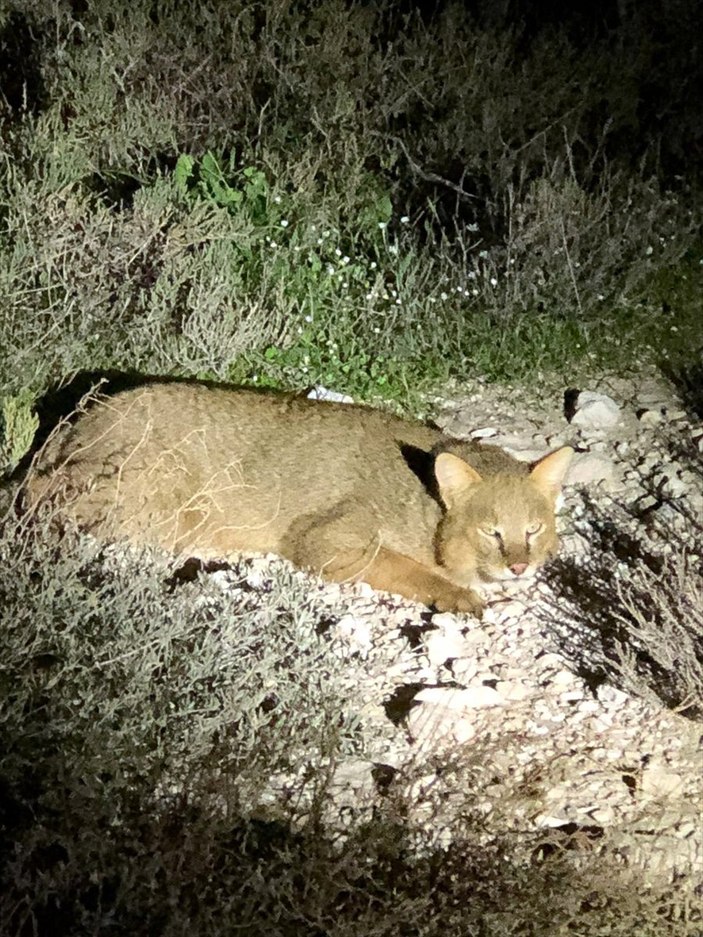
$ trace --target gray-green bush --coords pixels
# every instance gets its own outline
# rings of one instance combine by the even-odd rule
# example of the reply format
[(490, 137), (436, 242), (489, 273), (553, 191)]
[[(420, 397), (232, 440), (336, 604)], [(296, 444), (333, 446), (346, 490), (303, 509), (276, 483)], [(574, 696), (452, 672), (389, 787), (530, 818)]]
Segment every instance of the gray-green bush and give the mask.
[(317, 599), (306, 580), (279, 567), (252, 590), (241, 567), (242, 589), (223, 590), (211, 573), (192, 579), (158, 556), (122, 555), (83, 538), (58, 538), (41, 526), (17, 530), (17, 521), (6, 517), (0, 535), (0, 927), (2, 935), (177, 934), (191, 933), (350, 937), (535, 934), (691, 936), (699, 924), (686, 883), (646, 883), (620, 866), (606, 839), (596, 854), (570, 848), (547, 834), (489, 839), (482, 816), (472, 814), (470, 789), (452, 847), (436, 846), (437, 830), (413, 820), (403, 776), (376, 797), (372, 812), (340, 807), (337, 819), (330, 812), (332, 767), (347, 754), (363, 758), (369, 751), (358, 684), (349, 676), (353, 662), (339, 654), (328, 628), (340, 611)]

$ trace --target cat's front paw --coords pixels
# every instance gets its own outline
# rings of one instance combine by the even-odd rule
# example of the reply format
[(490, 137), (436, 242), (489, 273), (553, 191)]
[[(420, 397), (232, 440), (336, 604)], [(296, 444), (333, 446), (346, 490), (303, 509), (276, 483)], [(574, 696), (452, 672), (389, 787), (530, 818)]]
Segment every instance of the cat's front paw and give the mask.
[(434, 598), (433, 605), (439, 612), (458, 612), (469, 613), (480, 619), (482, 616), (485, 605), (484, 601), (478, 593), (470, 589), (448, 583)]

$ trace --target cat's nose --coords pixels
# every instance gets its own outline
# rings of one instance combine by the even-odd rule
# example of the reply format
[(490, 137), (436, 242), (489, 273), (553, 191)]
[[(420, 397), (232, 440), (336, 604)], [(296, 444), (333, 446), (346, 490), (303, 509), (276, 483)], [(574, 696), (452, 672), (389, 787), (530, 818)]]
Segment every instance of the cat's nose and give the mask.
[(525, 572), (527, 568), (528, 564), (523, 562), (519, 563), (512, 564), (509, 568), (514, 574), (516, 576), (522, 576)]

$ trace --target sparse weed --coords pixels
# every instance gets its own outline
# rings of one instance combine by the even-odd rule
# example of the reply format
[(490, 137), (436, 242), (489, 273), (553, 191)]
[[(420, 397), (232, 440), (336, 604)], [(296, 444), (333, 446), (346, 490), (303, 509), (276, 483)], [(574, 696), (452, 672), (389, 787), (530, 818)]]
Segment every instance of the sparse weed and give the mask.
[[(583, 673), (590, 673), (595, 684), (607, 676), (629, 692), (653, 702), (664, 704), (699, 722), (703, 717), (703, 524), (693, 505), (668, 497), (654, 478), (649, 485), (649, 511), (637, 504), (600, 506), (583, 494), (592, 546), (587, 564), (565, 558), (557, 561), (549, 575), (558, 583), (559, 611), (552, 621)], [(679, 434), (669, 435), (669, 446), (693, 489), (703, 478), (703, 461), (692, 439), (682, 446)]]

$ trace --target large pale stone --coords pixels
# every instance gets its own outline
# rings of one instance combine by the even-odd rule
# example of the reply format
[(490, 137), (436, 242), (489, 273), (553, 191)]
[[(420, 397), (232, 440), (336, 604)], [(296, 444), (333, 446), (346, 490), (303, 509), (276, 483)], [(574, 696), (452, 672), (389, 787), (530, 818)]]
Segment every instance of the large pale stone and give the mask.
[(679, 792), (683, 785), (683, 780), (680, 774), (660, 765), (652, 764), (643, 770), (640, 785), (643, 793), (654, 799), (665, 799)]
[(613, 461), (605, 455), (598, 453), (577, 453), (570, 466), (566, 482), (571, 485), (581, 484), (585, 485), (603, 482), (611, 484), (616, 480), (616, 470)]
[(621, 410), (617, 403), (608, 395), (590, 391), (582, 391), (577, 398), (575, 412), (571, 419), (571, 424), (587, 429), (604, 429), (614, 427), (621, 421)]

